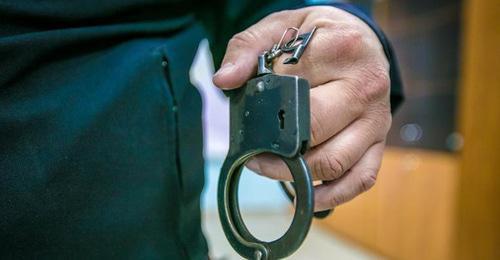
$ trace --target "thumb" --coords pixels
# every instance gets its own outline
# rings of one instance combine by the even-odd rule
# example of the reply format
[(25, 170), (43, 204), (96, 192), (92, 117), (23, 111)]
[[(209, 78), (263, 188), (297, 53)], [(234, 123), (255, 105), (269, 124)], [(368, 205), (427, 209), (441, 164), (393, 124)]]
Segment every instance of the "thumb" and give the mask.
[[(289, 27), (296, 27), (300, 26), (299, 22), (302, 21), (303, 12), (300, 12), (299, 10), (285, 11), (273, 14), (267, 17), (245, 30), (233, 36), (228, 43), (225, 55), (220, 68), (214, 75), (213, 79), (213, 83), (221, 89), (233, 89), (241, 86), (256, 73), (258, 56), (278, 42), (285, 29)], [(292, 11), (295, 14), (291, 15)]]
[(269, 46), (267, 41), (259, 41), (260, 36), (262, 33), (258, 29), (248, 29), (233, 36), (228, 43), (225, 55), (220, 68), (213, 76), (213, 83), (220, 88), (225, 90), (239, 87), (256, 73), (257, 60), (259, 55)]

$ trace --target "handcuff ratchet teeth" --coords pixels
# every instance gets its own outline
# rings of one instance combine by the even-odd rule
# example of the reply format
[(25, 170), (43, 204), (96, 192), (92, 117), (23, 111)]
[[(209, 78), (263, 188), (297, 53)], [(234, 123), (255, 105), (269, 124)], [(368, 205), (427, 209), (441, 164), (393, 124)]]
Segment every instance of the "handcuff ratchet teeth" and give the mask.
[[(284, 33), (279, 43), (259, 56), (257, 77), (249, 80), (240, 88), (224, 92), (229, 97), (230, 107), (230, 147), (222, 167), (218, 185), (218, 206), (221, 223), (225, 234), (232, 247), (242, 256), (248, 259), (277, 259), (287, 257), (297, 250), (304, 240), (309, 230), (314, 213), (314, 197), (312, 180), (309, 168), (303, 156), (309, 145), (310, 137), (310, 126), (309, 85), (308, 81), (297, 76), (274, 74), (272, 68), (273, 60), (283, 53), (292, 53), (291, 57), (285, 59), (285, 64), (296, 64), (299, 60), (314, 32), (315, 28), (310, 32), (299, 36), (298, 28), (289, 28)], [(238, 201), (238, 189), (240, 176), (245, 164), (251, 157), (263, 153), (271, 153), (280, 157), (289, 168), (293, 178), (293, 183), (280, 183), (291, 200), (295, 200), (295, 211), (291, 225), (284, 235), (276, 240), (270, 242), (262, 241), (252, 235), (244, 223), (241, 214)], [(288, 43), (283, 44), (286, 33), (291, 30), (296, 31), (295, 35)], [(329, 211), (319, 213), (326, 216)]]

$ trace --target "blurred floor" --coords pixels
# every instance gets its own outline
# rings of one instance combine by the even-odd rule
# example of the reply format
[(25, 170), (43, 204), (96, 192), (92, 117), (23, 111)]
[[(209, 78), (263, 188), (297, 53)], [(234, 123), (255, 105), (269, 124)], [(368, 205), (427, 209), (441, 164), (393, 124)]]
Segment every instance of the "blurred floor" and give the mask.
[[(343, 240), (342, 240), (330, 233), (322, 230), (320, 226), (313, 225), (305, 241), (298, 251), (287, 259), (312, 259), (316, 260), (337, 259), (347, 260), (351, 259), (355, 260), (376, 259), (380, 259), (380, 257)], [(260, 214), (253, 213), (244, 215), (245, 222), (250, 230), (258, 237), (265, 240), (269, 238), (277, 237), (284, 232), (291, 221), (291, 217), (288, 213)], [(224, 235), (218, 217), (217, 213), (206, 213), (204, 220), (204, 231), (208, 241), (212, 259), (219, 260), (231, 260), (242, 259), (231, 247)]]

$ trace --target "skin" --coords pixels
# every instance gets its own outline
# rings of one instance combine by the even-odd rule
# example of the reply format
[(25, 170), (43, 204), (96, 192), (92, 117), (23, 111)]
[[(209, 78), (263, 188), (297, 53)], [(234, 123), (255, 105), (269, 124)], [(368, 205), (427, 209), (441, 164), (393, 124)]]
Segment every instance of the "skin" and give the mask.
[[(246, 30), (235, 35), (229, 42), (221, 67), (213, 79), (215, 85), (222, 89), (230, 89), (240, 87), (246, 81), (256, 75), (257, 56), (278, 42), (285, 28), (298, 27), (302, 33), (309, 32), (314, 26), (318, 28), (297, 65), (284, 65), (283, 60), (289, 56), (285, 54), (275, 60), (273, 69), (278, 74), (298, 75), (308, 80), (312, 88), (310, 93), (311, 105), (311, 148), (305, 155), (314, 179), (324, 181), (315, 187), (315, 211), (333, 208), (352, 199), (371, 188), (375, 183), (380, 167), (387, 134), (391, 124), (389, 93), (390, 93), (389, 65), (380, 42), (376, 35), (362, 20), (336, 7), (318, 6), (294, 10), (289, 10), (271, 14)], [(274, 155), (263, 154), (255, 157), (247, 163), (247, 167), (262, 175), (278, 180), (291, 180), (290, 172), (284, 163)]]

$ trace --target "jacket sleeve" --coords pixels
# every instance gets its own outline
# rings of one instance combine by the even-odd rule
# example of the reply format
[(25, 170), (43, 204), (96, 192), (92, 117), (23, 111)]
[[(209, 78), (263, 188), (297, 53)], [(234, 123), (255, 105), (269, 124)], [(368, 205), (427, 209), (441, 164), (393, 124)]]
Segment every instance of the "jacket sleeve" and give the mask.
[(199, 14), (204, 24), (207, 31), (215, 66), (217, 70), (224, 55), (227, 43), (232, 36), (257, 22), (264, 17), (274, 12), (289, 9), (294, 9), (319, 4), (332, 6), (348, 12), (356, 16), (366, 23), (375, 32), (382, 44), (385, 53), (390, 64), (391, 94), (391, 111), (394, 111), (400, 105), (403, 100), (403, 88), (398, 65), (397, 60), (390, 42), (380, 28), (374, 21), (369, 14), (369, 8), (367, 5), (357, 6), (353, 4), (341, 3), (338, 1), (326, 1), (304, 0), (278, 0), (274, 1), (266, 0), (251, 0), (247, 1), (239, 0), (220, 0), (217, 4), (213, 4), (204, 7), (204, 11)]

